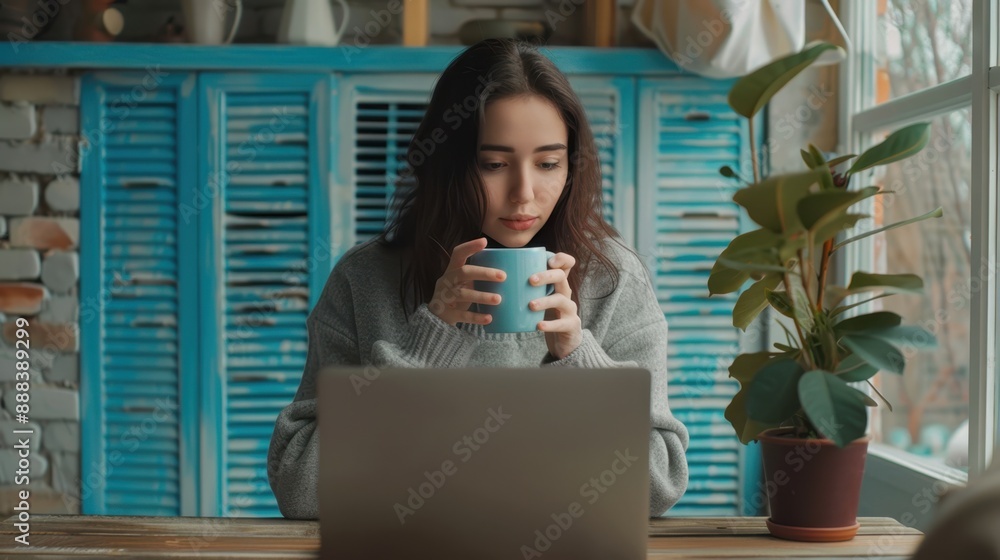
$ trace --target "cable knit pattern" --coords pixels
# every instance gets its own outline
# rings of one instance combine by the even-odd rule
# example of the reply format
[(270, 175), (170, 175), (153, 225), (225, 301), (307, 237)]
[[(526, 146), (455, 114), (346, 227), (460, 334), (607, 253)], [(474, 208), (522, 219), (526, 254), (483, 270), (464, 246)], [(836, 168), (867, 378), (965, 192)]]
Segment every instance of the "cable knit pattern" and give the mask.
[(606, 252), (621, 274), (615, 290), (608, 273), (595, 263), (580, 289), (579, 312), (583, 327), (582, 343), (576, 350), (558, 361), (548, 352), (543, 333), (486, 333), (480, 325), (448, 325), (422, 305), (407, 318), (399, 301), (400, 262), (397, 254), (372, 240), (349, 250), (337, 264), (307, 322), (309, 341), (305, 370), (295, 399), (279, 414), (268, 453), (268, 478), (283, 516), (295, 519), (318, 518), (318, 441), (316, 414), (316, 378), (321, 368), (331, 365), (371, 365), (375, 367), (568, 367), (591, 368), (643, 367), (652, 373), (650, 455), (650, 516), (659, 516), (679, 500), (688, 485), (688, 469), (685, 456), (689, 432), (671, 413), (667, 400), (667, 326), (645, 268), (636, 256), (614, 243), (608, 243)]

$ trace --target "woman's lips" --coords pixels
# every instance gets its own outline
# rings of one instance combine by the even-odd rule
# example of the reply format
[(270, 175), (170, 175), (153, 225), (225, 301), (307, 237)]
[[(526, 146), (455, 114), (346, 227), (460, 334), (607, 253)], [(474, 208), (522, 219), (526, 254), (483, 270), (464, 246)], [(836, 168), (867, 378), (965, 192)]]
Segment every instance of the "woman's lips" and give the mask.
[(519, 231), (527, 230), (536, 222), (538, 218), (534, 218), (523, 220), (513, 220), (505, 219), (501, 218), (502, 223), (507, 227), (514, 230)]

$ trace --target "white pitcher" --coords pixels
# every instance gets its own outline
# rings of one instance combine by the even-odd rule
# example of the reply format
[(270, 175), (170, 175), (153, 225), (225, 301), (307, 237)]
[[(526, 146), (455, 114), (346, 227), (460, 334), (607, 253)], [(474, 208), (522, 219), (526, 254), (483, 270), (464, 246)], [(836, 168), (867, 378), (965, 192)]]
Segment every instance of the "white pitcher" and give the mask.
[(349, 19), (349, 8), (346, 0), (336, 0), (342, 11), (342, 22), (337, 26), (329, 0), (286, 0), (277, 36), (278, 42), (285, 43), (311, 45), (334, 46), (339, 43), (346, 29)]
[[(239, 26), (242, 14), (242, 0), (183, 0), (182, 6), (185, 19), (185, 28), (189, 39), (192, 43), (209, 45), (228, 44), (232, 42)], [(235, 10), (232, 26), (228, 36), (225, 32), (227, 16), (231, 10)]]

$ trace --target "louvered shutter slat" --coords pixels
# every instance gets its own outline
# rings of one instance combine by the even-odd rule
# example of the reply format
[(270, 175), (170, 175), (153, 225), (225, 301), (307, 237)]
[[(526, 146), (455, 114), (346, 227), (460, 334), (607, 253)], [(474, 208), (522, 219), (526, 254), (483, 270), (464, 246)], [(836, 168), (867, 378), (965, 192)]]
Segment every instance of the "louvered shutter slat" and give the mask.
[(217, 326), (219, 339), (212, 341), (210, 368), (217, 368), (216, 389), (222, 408), (209, 413), (219, 427), (215, 475), (220, 485), (217, 515), (281, 517), (267, 480), (266, 457), (277, 414), (295, 398), (307, 354), (306, 320), (310, 309), (311, 274), (326, 274), (318, 262), (310, 262), (313, 248), (325, 235), (311, 222), (326, 209), (314, 207), (317, 190), (330, 188), (317, 166), (324, 146), (319, 140), (322, 129), (318, 118), (329, 76), (305, 75), (255, 76), (215, 74), (202, 76), (206, 99), (219, 113), (217, 137), (211, 138), (210, 176), (226, 172), (220, 197), (214, 201), (217, 218), (209, 227), (219, 229), (207, 234), (218, 267), (212, 319)]
[(392, 79), (382, 76), (359, 76), (346, 79), (344, 90), (346, 94), (342, 109), (351, 119), (350, 136), (345, 147), (351, 151), (352, 157), (349, 178), (354, 200), (354, 229), (352, 233), (355, 243), (363, 243), (382, 233), (394, 215), (392, 205), (398, 201), (397, 189), (407, 187), (398, 183), (407, 166), (406, 157), (408, 146), (425, 112), (432, 86), (432, 75)]
[[(137, 94), (146, 75), (124, 74), (94, 74), (85, 78), (81, 103), (82, 128), (103, 131), (83, 155), (83, 189), (92, 194), (81, 207), (81, 223), (101, 244), (81, 247), (83, 261), (100, 263), (81, 275), (81, 300), (95, 307), (97, 322), (83, 325), (81, 346), (98, 351), (89, 361), (89, 375), (81, 380), (81, 395), (95, 411), (83, 419), (83, 434), (102, 434), (98, 439), (85, 435), (81, 479), (100, 482), (90, 487), (83, 503), (83, 513), (121, 515), (191, 515), (193, 504), (184, 502), (181, 454), (194, 446), (180, 438), (181, 413), (182, 355), (198, 351), (180, 331), (191, 330), (196, 304), (191, 292), (180, 290), (182, 242), (178, 234), (180, 194), (177, 187), (194, 170), (190, 161), (179, 152), (187, 137), (183, 127), (195, 115), (195, 100), (189, 96), (194, 76), (176, 74), (165, 78), (156, 88)], [(191, 472), (195, 458), (188, 456), (184, 467)]]
[(727, 368), (739, 351), (740, 338), (730, 319), (736, 294), (708, 298), (707, 279), (716, 257), (741, 230), (740, 212), (731, 199), (737, 185), (717, 173), (722, 164), (739, 170), (747, 140), (746, 131), (726, 103), (730, 83), (682, 76), (667, 79), (643, 80), (641, 97), (646, 121), (640, 123), (640, 135), (656, 140), (644, 153), (650, 188), (643, 195), (645, 218), (649, 230), (643, 234), (655, 253), (652, 260), (656, 293), (669, 324), (668, 367), (670, 372), (669, 397), (673, 412), (689, 429), (691, 437), (687, 458), (690, 470), (689, 490), (668, 515), (708, 516), (740, 514), (740, 466), (742, 447), (723, 413), (739, 385), (728, 377)]
[[(357, 243), (365, 242), (383, 231), (392, 215), (391, 206), (396, 196), (397, 180), (405, 168), (406, 149), (426, 110), (426, 102), (432, 87), (432, 77), (423, 76), (413, 79), (388, 81), (381, 77), (358, 77), (351, 82), (352, 102), (350, 108), (354, 115), (353, 140), (353, 170), (352, 179), (355, 197), (355, 238)], [(570, 79), (583, 103), (594, 132), (602, 173), (604, 210), (606, 218), (614, 224), (616, 214), (615, 201), (617, 185), (628, 181), (624, 171), (617, 167), (624, 155), (619, 133), (622, 129), (622, 86), (611, 80), (577, 77)], [(408, 83), (408, 88), (399, 88), (401, 82)], [(626, 97), (632, 95), (629, 90), (624, 92)]]
[[(275, 500), (266, 482), (266, 453), (276, 415), (294, 396), (306, 352), (306, 341), (301, 332), (274, 327), (284, 324), (304, 325), (308, 312), (306, 295), (287, 291), (253, 291), (254, 286), (274, 286), (275, 273), (284, 276), (285, 287), (304, 287), (306, 279), (303, 274), (285, 275), (286, 271), (305, 271), (310, 248), (305, 237), (293, 242), (274, 243), (274, 233), (305, 227), (308, 210), (308, 175), (310, 151), (317, 148), (308, 146), (308, 124), (302, 119), (292, 119), (272, 141), (255, 147), (253, 155), (244, 155), (244, 143), (265, 133), (272, 114), (307, 115), (309, 103), (308, 93), (288, 94), (227, 93), (227, 157), (249, 173), (240, 173), (225, 190), (226, 217), (266, 218), (253, 228), (236, 220), (229, 224), (244, 234), (254, 230), (257, 238), (267, 240), (266, 249), (229, 238), (227, 227), (225, 243), (226, 328), (225, 362), (227, 370), (226, 413), (225, 515), (278, 516)], [(280, 365), (291, 366), (292, 376), (277, 384), (250, 374), (239, 376), (241, 367), (266, 368)], [(246, 477), (229, 466), (235, 462), (255, 466), (257, 476)], [(244, 341), (245, 332), (254, 332), (254, 342)], [(240, 414), (245, 409), (254, 412), (253, 417)], [(286, 216), (298, 222), (281, 221)], [(286, 338), (293, 332), (297, 338)]]
[[(598, 151), (598, 158), (601, 169), (603, 214), (608, 222), (623, 230), (632, 222), (631, 208), (624, 206), (625, 191), (632, 188), (631, 167), (624, 164), (631, 141), (623, 136), (622, 131), (632, 126), (630, 113), (627, 117), (624, 112), (630, 110), (633, 95), (631, 80), (572, 76), (569, 81), (584, 107)], [(631, 232), (622, 231), (623, 236), (630, 241)]]

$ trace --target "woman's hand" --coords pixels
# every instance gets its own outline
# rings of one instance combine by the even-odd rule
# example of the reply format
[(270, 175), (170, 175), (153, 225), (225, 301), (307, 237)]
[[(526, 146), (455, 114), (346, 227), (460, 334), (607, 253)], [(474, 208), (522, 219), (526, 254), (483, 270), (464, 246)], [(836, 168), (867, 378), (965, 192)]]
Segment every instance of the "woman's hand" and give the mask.
[(558, 253), (548, 261), (550, 267), (547, 271), (533, 275), (529, 279), (530, 284), (536, 286), (554, 283), (554, 293), (530, 302), (529, 307), (533, 310), (545, 310), (545, 320), (538, 323), (537, 328), (544, 333), (549, 352), (556, 359), (564, 358), (576, 349), (582, 341), (582, 322), (578, 314), (577, 304), (571, 299), (572, 293), (568, 281), (568, 276), (576, 261), (574, 257), (565, 253)]
[(496, 305), (500, 303), (501, 297), (497, 294), (472, 290), (474, 280), (501, 282), (506, 278), (505, 272), (498, 269), (476, 266), (467, 264), (467, 258), (487, 247), (487, 239), (483, 237), (456, 246), (452, 251), (450, 261), (445, 271), (435, 284), (435, 291), (429, 304), (430, 311), (445, 322), (453, 326), (457, 323), (488, 324), (492, 319), (491, 315), (469, 311), (471, 303), (480, 303), (488, 305)]

